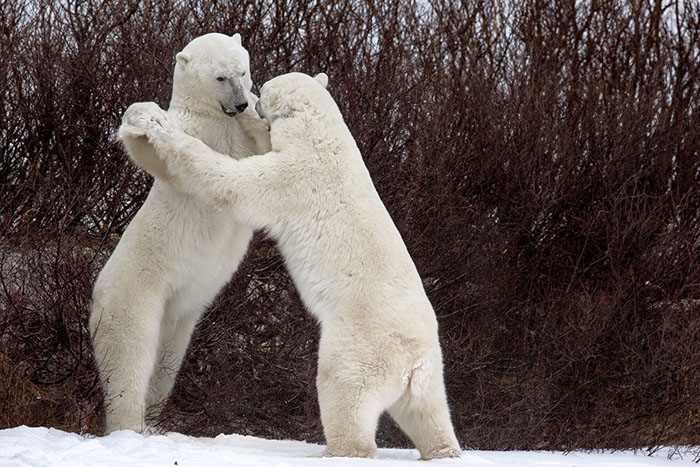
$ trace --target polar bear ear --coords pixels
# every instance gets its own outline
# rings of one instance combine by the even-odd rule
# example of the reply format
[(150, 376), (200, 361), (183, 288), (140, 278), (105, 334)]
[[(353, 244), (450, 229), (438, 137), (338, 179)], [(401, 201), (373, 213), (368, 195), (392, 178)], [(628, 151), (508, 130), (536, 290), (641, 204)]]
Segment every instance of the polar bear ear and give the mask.
[(328, 84), (328, 76), (324, 73), (318, 73), (314, 78), (317, 82), (321, 84), (324, 88), (326, 88)]
[(238, 46), (242, 45), (241, 40), (241, 35), (238, 33), (236, 33), (231, 36), (231, 37)]
[(183, 66), (191, 60), (191, 55), (187, 53), (183, 52), (179, 52), (176, 56), (176, 60), (178, 64), (183, 65)]

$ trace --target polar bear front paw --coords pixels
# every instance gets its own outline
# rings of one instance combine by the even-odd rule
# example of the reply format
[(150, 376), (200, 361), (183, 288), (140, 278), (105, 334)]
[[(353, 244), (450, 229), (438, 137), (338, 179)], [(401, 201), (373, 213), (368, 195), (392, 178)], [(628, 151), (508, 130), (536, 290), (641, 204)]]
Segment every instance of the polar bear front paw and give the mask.
[(166, 112), (153, 102), (132, 103), (122, 117), (122, 124), (119, 130), (118, 134), (121, 139), (128, 138), (136, 138), (144, 136), (151, 140), (169, 126), (168, 118)]
[(269, 121), (265, 118), (261, 118), (257, 111), (255, 110), (256, 104), (259, 99), (251, 93), (248, 93), (248, 106), (243, 112), (239, 113), (236, 117), (243, 130), (256, 142), (256, 153), (265, 153), (271, 151), (270, 133), (269, 135), (270, 126)]

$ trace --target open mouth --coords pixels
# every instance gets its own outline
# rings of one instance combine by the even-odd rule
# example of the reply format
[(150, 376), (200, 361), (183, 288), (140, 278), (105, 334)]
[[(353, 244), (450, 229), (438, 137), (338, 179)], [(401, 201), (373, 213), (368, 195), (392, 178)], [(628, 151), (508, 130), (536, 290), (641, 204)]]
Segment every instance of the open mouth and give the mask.
[(230, 117), (234, 117), (237, 113), (237, 111), (236, 110), (228, 109), (222, 104), (221, 107), (222, 111), (228, 116)]

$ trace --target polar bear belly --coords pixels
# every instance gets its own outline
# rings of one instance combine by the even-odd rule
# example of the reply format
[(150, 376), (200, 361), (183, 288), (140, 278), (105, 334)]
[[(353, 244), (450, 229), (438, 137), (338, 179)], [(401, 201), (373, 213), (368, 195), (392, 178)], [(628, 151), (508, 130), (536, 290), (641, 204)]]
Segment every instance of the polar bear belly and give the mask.
[(160, 199), (167, 199), (168, 208), (171, 218), (168, 223), (164, 255), (172, 259), (168, 264), (168, 268), (165, 272), (166, 286), (168, 290), (167, 307), (170, 313), (178, 315), (209, 304), (234, 273), (246, 251), (253, 233), (250, 228), (234, 223), (228, 213), (202, 204), (191, 197), (177, 192), (168, 186), (158, 188), (172, 192)]

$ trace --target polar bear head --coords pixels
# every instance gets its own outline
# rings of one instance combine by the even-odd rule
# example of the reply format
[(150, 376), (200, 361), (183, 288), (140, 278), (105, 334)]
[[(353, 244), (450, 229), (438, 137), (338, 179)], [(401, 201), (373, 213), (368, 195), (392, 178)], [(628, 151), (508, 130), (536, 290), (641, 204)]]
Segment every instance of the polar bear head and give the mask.
[(248, 104), (248, 95), (252, 86), (249, 65), (249, 53), (242, 47), (240, 34), (228, 35), (216, 33), (209, 33), (192, 40), (176, 57), (176, 63), (173, 80), (173, 93), (171, 105), (180, 105), (192, 111), (220, 115), (224, 114), (232, 117), (244, 110)]
[(314, 77), (301, 73), (294, 72), (275, 77), (263, 85), (260, 98), (256, 105), (256, 110), (261, 118), (265, 118), (272, 124), (277, 118), (291, 118), (302, 112), (308, 115), (316, 115), (320, 118), (327, 120), (339, 117), (340, 113), (335, 102), (326, 89), (329, 80), (325, 73), (320, 73)]

